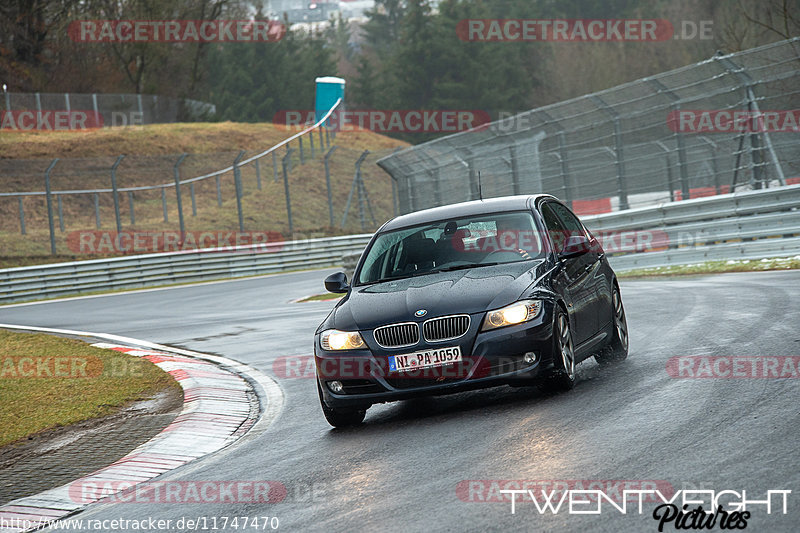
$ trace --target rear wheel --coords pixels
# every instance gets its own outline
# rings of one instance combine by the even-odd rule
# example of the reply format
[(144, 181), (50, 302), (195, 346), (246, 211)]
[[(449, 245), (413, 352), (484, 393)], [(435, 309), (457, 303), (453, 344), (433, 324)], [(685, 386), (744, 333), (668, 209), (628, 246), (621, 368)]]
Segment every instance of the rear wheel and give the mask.
[(317, 382), (318, 394), (321, 407), (324, 415), (327, 421), (331, 426), (339, 428), (342, 427), (350, 427), (358, 425), (362, 423), (366, 414), (366, 408), (360, 409), (349, 409), (333, 408), (326, 405), (323, 398), (320, 384)]
[(567, 315), (561, 308), (557, 307), (554, 323), (553, 338), (553, 368), (542, 384), (544, 389), (553, 392), (564, 392), (573, 388), (576, 380), (574, 348)]
[(620, 293), (618, 288), (614, 286), (612, 297), (612, 302), (614, 315), (613, 326), (613, 336), (611, 342), (598, 353), (595, 358), (599, 364), (604, 365), (611, 364), (625, 360), (628, 354), (629, 340), (628, 329), (625, 312)]

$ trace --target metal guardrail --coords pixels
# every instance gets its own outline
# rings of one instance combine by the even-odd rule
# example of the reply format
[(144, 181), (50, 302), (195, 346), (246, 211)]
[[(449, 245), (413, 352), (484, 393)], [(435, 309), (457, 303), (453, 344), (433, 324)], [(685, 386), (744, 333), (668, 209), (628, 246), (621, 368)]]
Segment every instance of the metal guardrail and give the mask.
[(634, 209), (618, 213), (581, 217), (585, 224), (594, 232), (658, 232), (659, 248), (637, 253), (610, 254), (609, 260), (615, 269), (621, 270), (696, 263), (714, 260), (755, 259), (796, 255), (800, 254), (800, 184), (758, 191), (745, 191), (712, 197), (660, 205), (655, 207)]
[[(612, 267), (619, 270), (730, 259), (756, 259), (800, 254), (800, 185), (756, 191), (748, 191), (582, 218), (593, 232), (657, 231), (666, 237), (660, 249), (624, 254), (608, 253)], [(303, 269), (341, 265), (343, 257), (362, 252), (370, 237), (369, 233), (349, 236), (244, 246), (233, 249), (209, 249), (172, 253), (162, 253), (0, 270), (0, 304), (117, 289), (129, 289), (268, 274)]]
[(371, 234), (243, 246), (232, 249), (208, 249), (171, 253), (163, 253), (15, 268), (0, 271), (0, 303), (9, 303), (111, 290), (129, 289), (252, 276), (311, 268), (321, 268), (341, 264), (342, 255), (362, 252)]

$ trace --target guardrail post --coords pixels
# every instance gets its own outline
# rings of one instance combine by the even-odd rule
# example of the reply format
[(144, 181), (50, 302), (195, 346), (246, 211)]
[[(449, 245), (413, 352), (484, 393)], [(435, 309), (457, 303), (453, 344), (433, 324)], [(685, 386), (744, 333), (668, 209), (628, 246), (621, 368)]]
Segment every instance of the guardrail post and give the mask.
[(246, 152), (243, 149), (237, 156), (233, 163), (234, 178), (238, 217), (239, 232), (244, 232), (243, 225), (242, 196), (242, 191), (241, 176), (239, 166), (240, 161)]
[(166, 190), (163, 186), (161, 189), (162, 208), (163, 210), (163, 218), (164, 222), (168, 222), (167, 200), (166, 199)]
[(310, 151), (310, 155), (311, 159), (314, 159), (315, 155), (314, 138), (314, 134), (313, 129), (309, 134)]
[(116, 170), (126, 155), (120, 155), (112, 166), (111, 169), (111, 182), (115, 215), (116, 226), (118, 234), (122, 232), (122, 228), (120, 216), (120, 210), (116, 178)]
[[(46, 170), (45, 175), (46, 202), (48, 218), (51, 255), (56, 255), (56, 246), (54, 230), (54, 223), (52, 209), (52, 197), (50, 179), (50, 173), (59, 160), (57, 157), (50, 164)], [(38, 92), (36, 96), (38, 101)]]
[(190, 182), (190, 192), (192, 208), (192, 216), (196, 216), (197, 214), (196, 206), (195, 191), (195, 187), (194, 182)]
[(218, 175), (216, 176), (215, 177), (216, 188), (217, 198), (217, 202), (219, 207), (222, 207), (222, 198), (221, 191), (220, 176)]
[(59, 222), (59, 226), (60, 232), (64, 233), (64, 221), (63, 217), (62, 198), (60, 194), (56, 194), (57, 202), (57, 209)]
[(277, 156), (275, 151), (273, 151), (271, 155), (272, 155), (273, 168), (274, 174), (274, 181), (276, 184), (279, 180), (279, 177), (277, 163)]
[[(331, 186), (329, 160), (333, 153), (336, 149), (336, 145), (328, 151), (324, 157), (324, 163), (326, 183), (327, 193), (327, 197), (329, 212), (329, 225), (331, 228), (334, 227), (334, 220), (332, 200), (332, 188)], [(313, 131), (312, 133), (312, 139), (313, 137)]]
[(330, 134), (328, 128), (325, 128), (326, 147), (329, 148), (330, 148)]
[(128, 199), (130, 216), (130, 220), (131, 226), (135, 226), (135, 217), (134, 200), (133, 191), (128, 191), (127, 193)]
[(19, 215), (21, 235), (25, 235), (26, 233), (25, 218), (23, 202), (23, 196), (18, 196), (18, 201)]
[(260, 169), (260, 159), (256, 159), (255, 162), (255, 170), (256, 174), (257, 188), (258, 190), (262, 190), (261, 176)]
[[(320, 150), (322, 151), (326, 150), (326, 148), (324, 144), (324, 136), (323, 132), (324, 126), (320, 126), (318, 129), (319, 134), (319, 138)], [(312, 134), (313, 136), (313, 131)]]
[(101, 228), (101, 223), (99, 203), (99, 195), (98, 193), (94, 193), (94, 199), (93, 197), (94, 202), (95, 216), (96, 228), (99, 229)]
[(177, 206), (179, 221), (179, 227), (181, 238), (182, 240), (186, 229), (185, 228), (182, 206), (182, 202), (180, 182), (180, 172), (179, 168), (184, 159), (188, 156), (184, 152), (178, 159), (173, 167)]
[(286, 204), (290, 239), (293, 237), (293, 222), (291, 208), (290, 191), (288, 179), (288, 171), (287, 166), (291, 159), (291, 155), (294, 149), (288, 149), (286, 154), (282, 159), (282, 165)]

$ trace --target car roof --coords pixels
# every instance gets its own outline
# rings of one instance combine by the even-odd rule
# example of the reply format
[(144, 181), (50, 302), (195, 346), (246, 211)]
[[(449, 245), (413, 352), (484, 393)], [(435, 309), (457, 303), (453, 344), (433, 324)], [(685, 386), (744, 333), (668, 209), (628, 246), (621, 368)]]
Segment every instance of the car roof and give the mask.
[(536, 195), (520, 195), (491, 198), (446, 205), (427, 209), (395, 217), (384, 224), (380, 231), (388, 231), (453, 218), (509, 211), (516, 211), (530, 209), (539, 198), (547, 198), (556, 199), (552, 196), (544, 194)]

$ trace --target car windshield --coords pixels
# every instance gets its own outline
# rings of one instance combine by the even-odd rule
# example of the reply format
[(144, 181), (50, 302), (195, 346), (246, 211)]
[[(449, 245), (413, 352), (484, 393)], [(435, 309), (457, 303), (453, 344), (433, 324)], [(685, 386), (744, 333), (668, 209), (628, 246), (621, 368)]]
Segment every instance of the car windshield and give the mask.
[(536, 259), (542, 256), (543, 246), (533, 218), (530, 212), (521, 211), (476, 215), (462, 218), (442, 220), (379, 234), (367, 252), (355, 284), (360, 285), (445, 271), (474, 268)]

